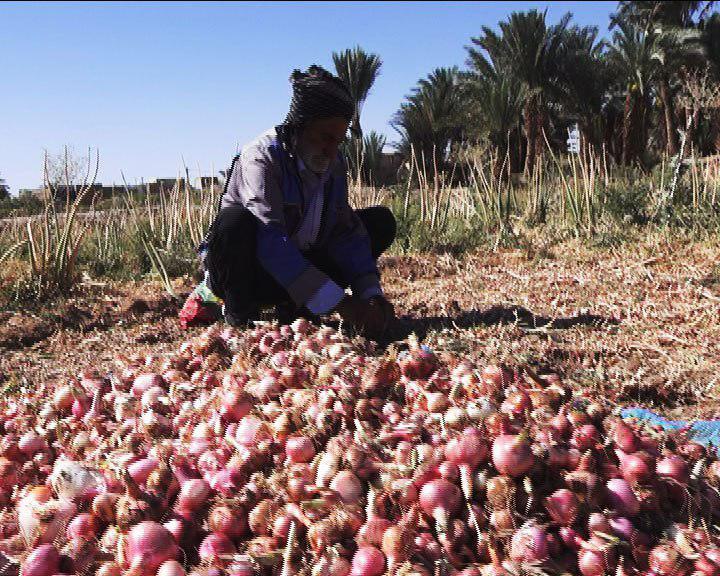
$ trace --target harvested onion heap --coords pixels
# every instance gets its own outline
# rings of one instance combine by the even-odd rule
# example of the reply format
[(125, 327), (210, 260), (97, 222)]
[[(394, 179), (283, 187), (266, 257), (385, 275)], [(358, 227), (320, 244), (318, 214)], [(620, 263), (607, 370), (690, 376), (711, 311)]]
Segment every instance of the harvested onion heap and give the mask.
[(119, 371), (104, 377), (89, 370), (72, 382), (0, 400), (2, 439), (0, 443), (0, 552), (27, 576), (74, 574), (109, 576), (249, 575), (318, 576), (561, 574), (647, 574), (655, 576), (720, 575), (720, 542), (715, 524), (720, 513), (720, 465), (709, 451), (678, 434), (671, 437), (624, 423), (599, 402), (579, 398), (553, 374), (542, 376), (438, 356), (416, 345), (398, 355), (373, 356), (330, 328), (316, 328), (299, 319), (291, 326), (266, 325), (244, 332), (213, 327), (169, 356), (121, 358)]

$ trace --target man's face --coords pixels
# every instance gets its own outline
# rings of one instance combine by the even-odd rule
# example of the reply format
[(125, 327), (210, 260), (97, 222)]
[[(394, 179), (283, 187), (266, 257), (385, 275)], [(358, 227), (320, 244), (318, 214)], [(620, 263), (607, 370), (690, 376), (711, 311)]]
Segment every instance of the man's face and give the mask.
[(349, 122), (342, 118), (329, 118), (310, 121), (301, 131), (298, 137), (297, 152), (307, 167), (314, 172), (319, 174), (325, 172), (337, 155), (339, 147), (345, 139), (349, 126)]

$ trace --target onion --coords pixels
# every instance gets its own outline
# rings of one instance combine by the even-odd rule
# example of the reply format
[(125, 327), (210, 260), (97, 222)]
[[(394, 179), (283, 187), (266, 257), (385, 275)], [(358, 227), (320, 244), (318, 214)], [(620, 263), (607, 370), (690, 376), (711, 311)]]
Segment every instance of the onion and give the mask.
[(186, 576), (186, 572), (182, 566), (178, 561), (174, 560), (168, 560), (161, 565), (157, 571), (156, 576)]
[(234, 540), (246, 534), (248, 529), (247, 518), (243, 510), (239, 509), (233, 509), (228, 506), (220, 505), (212, 509), (208, 517), (208, 527), (212, 532), (224, 534), (229, 538)]
[(689, 564), (682, 556), (678, 550), (671, 545), (667, 544), (663, 544), (652, 549), (649, 556), (649, 565), (652, 571), (659, 576), (685, 576), (689, 571)]
[(156, 522), (146, 521), (135, 525), (131, 528), (127, 537), (127, 558), (129, 566), (138, 561), (142, 562), (142, 575), (153, 575), (164, 561), (177, 559), (179, 551), (172, 534), (165, 528)]
[(389, 520), (379, 517), (374, 517), (368, 519), (358, 532), (356, 538), (357, 543), (359, 547), (368, 546), (380, 546), (385, 532), (392, 524)]
[(632, 484), (648, 482), (652, 476), (652, 470), (651, 465), (647, 462), (652, 458), (642, 458), (639, 453), (625, 455), (620, 462), (620, 471), (626, 481)]
[(448, 460), (458, 465), (459, 467), (461, 479), (461, 487), (466, 498), (470, 499), (472, 495), (472, 473), (478, 466), (482, 462), (487, 458), (488, 452), (488, 448), (484, 441), (480, 438), (476, 431), (471, 429), (459, 437), (450, 440), (445, 448), (445, 455)]
[(501, 474), (515, 477), (524, 475), (532, 468), (535, 462), (535, 457), (527, 440), (521, 435), (509, 435), (505, 434), (495, 438), (492, 448), (492, 460), (495, 467)]
[(379, 549), (370, 546), (359, 548), (352, 558), (351, 572), (352, 576), (381, 576), (385, 571), (385, 556)]
[(22, 564), (22, 576), (52, 576), (60, 571), (60, 555), (56, 548), (50, 544), (43, 544), (31, 551)]
[(132, 463), (128, 467), (128, 472), (135, 482), (139, 484), (144, 484), (149, 476), (159, 465), (158, 461), (154, 458), (145, 458)]
[(71, 540), (75, 539), (94, 540), (97, 536), (99, 528), (97, 520), (93, 514), (83, 513), (76, 516), (68, 525), (66, 531), (67, 538)]
[(547, 535), (542, 528), (535, 526), (527, 526), (519, 529), (513, 536), (511, 542), (510, 555), (513, 560), (517, 562), (541, 562), (547, 559), (548, 555), (548, 548)]
[(672, 479), (682, 484), (687, 484), (689, 480), (689, 473), (688, 466), (685, 460), (678, 456), (669, 456), (658, 461), (656, 465), (656, 471), (659, 476)]
[(563, 526), (571, 526), (576, 520), (579, 513), (579, 502), (575, 494), (571, 491), (567, 489), (559, 489), (545, 499), (545, 507), (546, 511), (552, 520)]
[(608, 498), (611, 505), (616, 511), (623, 515), (634, 516), (638, 514), (640, 510), (640, 504), (627, 481), (620, 479), (611, 479), (606, 483), (607, 488)]
[(191, 479), (183, 483), (177, 500), (177, 507), (180, 509), (194, 512), (206, 504), (211, 491), (209, 484), (204, 479)]
[(229, 390), (223, 395), (222, 402), (219, 413), (226, 422), (239, 422), (252, 411), (253, 404), (249, 396), (244, 392), (237, 390)]
[(456, 512), (460, 504), (461, 498), (460, 492), (456, 486), (443, 479), (438, 479), (426, 483), (422, 486), (419, 497), (420, 504), (424, 512), (435, 519), (438, 528), (438, 532), (445, 532), (450, 515)]
[(347, 504), (358, 502), (363, 493), (363, 487), (361, 482), (356, 475), (349, 471), (340, 471), (333, 479), (330, 485), (331, 489), (337, 491), (343, 501)]
[(150, 389), (150, 388), (157, 387), (165, 388), (165, 383), (163, 378), (160, 374), (150, 373), (142, 374), (136, 377), (132, 385), (132, 394), (138, 398), (142, 397), (143, 393)]
[(289, 461), (293, 463), (297, 463), (310, 462), (315, 456), (315, 449), (311, 439), (303, 436), (289, 438), (286, 443), (286, 454)]
[(98, 569), (95, 574), (95, 576), (122, 576), (122, 570), (119, 565), (115, 562), (104, 562)]
[(626, 453), (632, 453), (636, 451), (640, 448), (640, 444), (639, 439), (630, 426), (629, 426), (621, 420), (617, 420), (614, 425), (612, 436), (615, 445), (621, 450)]
[(199, 552), (199, 556), (202, 561), (214, 565), (222, 565), (225, 561), (220, 559), (219, 556), (234, 554), (236, 550), (235, 546), (225, 534), (214, 533), (207, 536), (200, 545)]

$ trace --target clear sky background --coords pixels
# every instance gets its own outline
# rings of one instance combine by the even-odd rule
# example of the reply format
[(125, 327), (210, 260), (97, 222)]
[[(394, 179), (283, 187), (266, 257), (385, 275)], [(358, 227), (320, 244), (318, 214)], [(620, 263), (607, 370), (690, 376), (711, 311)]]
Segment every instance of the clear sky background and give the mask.
[(317, 63), (332, 70), (331, 53), (360, 44), (366, 51), (379, 53), (385, 63), (362, 112), (362, 128), (386, 134), (390, 143), (397, 138), (388, 121), (417, 81), (438, 66), (465, 66), (466, 48), (484, 25), (495, 27), (513, 11), (548, 8), (548, 20), (553, 23), (569, 10), (577, 23), (598, 25), (604, 35), (616, 2), (527, 2), (381, 3), (371, 2), (255, 3), (50, 3), (0, 3), (0, 176), (8, 182), (12, 193), (41, 184), (43, 150), (57, 154), (66, 143), (79, 153), (91, 146), (100, 150), (101, 166), (98, 181), (121, 183), (121, 170), (129, 183), (161, 177), (175, 177), (185, 161), (193, 175), (225, 169), (238, 147), (283, 119), (290, 99), (289, 72)]

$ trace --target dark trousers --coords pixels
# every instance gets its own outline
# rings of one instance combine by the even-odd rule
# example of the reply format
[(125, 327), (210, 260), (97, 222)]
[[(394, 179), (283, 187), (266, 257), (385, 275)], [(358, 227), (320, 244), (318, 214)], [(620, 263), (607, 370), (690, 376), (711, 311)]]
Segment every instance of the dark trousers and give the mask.
[[(205, 262), (209, 277), (210, 288), (216, 295), (224, 300), (227, 310), (242, 314), (260, 306), (287, 304), (292, 302), (287, 292), (265, 269), (257, 258), (256, 234), (258, 222), (250, 211), (240, 206), (232, 206), (221, 209), (211, 227), (208, 236), (208, 251)], [(356, 211), (368, 232), (373, 257), (377, 259), (394, 241), (396, 230), (396, 223), (392, 212), (384, 207), (372, 207)], [(322, 271), (343, 288), (347, 288), (336, 265), (330, 259), (325, 251), (319, 249), (302, 253), (307, 260)]]

